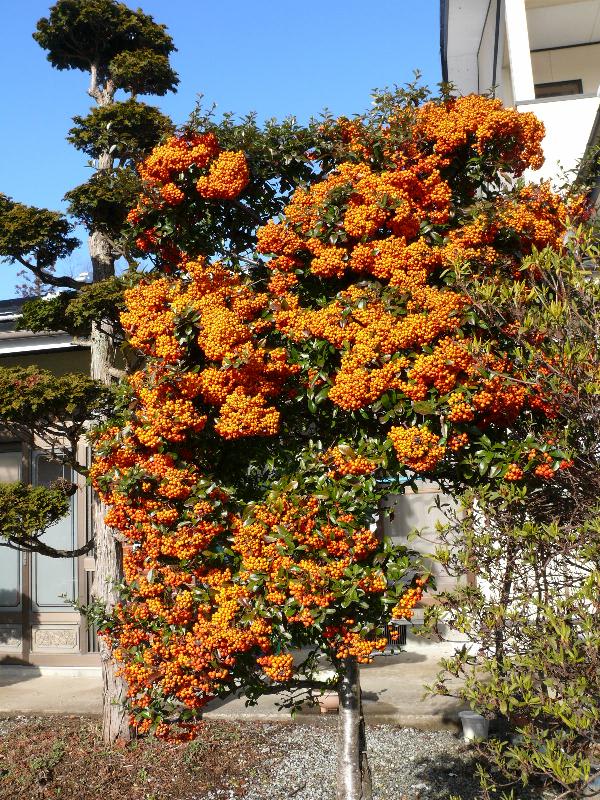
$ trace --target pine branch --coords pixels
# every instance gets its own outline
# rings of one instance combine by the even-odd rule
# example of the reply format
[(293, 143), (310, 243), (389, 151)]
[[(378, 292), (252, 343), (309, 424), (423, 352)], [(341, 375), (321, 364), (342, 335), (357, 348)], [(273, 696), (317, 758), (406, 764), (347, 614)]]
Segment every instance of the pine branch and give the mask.
[(11, 537), (5, 542), (0, 542), (0, 547), (5, 547), (18, 552), (29, 553), (35, 553), (53, 558), (65, 558), (76, 557), (87, 554), (93, 550), (95, 542), (91, 540), (81, 547), (73, 550), (63, 550), (54, 548), (34, 538), (26, 537)]
[(24, 258), (20, 256), (14, 256), (15, 260), (28, 269), (41, 281), (45, 284), (51, 285), (60, 288), (66, 288), (77, 289), (81, 288), (82, 283), (68, 276), (56, 276), (46, 271), (42, 268), (28, 261)]

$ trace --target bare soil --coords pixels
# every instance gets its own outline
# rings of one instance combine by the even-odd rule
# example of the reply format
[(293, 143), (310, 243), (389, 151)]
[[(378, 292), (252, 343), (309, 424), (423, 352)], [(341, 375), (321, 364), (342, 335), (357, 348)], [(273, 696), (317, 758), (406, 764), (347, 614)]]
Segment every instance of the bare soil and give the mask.
[(0, 800), (124, 800), (198, 800), (213, 797), (240, 797), (250, 783), (260, 777), (260, 765), (266, 754), (274, 755), (272, 738), (261, 723), (211, 720), (204, 722), (203, 736), (189, 743), (170, 744), (150, 738), (135, 740), (124, 746), (103, 746), (98, 719), (62, 717), (19, 717), (0, 719)]

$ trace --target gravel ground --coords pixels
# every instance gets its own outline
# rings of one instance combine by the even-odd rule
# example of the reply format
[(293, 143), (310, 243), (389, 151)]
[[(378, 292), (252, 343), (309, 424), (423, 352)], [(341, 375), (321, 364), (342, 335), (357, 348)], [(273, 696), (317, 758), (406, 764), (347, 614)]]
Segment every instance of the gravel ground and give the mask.
[[(337, 717), (316, 717), (309, 723), (220, 720), (207, 720), (199, 738), (189, 743), (165, 743), (149, 737), (108, 748), (101, 742), (99, 720), (75, 717), (20, 717), (0, 720), (0, 800), (99, 800), (240, 800), (335, 800), (335, 781)], [(367, 726), (368, 754), (372, 772), (374, 800), (481, 800), (471, 749), (457, 736), (449, 732), (428, 732), (388, 725)], [(526, 795), (516, 792), (516, 797), (523, 800)]]
[[(474, 800), (479, 796), (478, 785), (468, 749), (459, 738), (449, 732), (427, 732), (382, 725), (367, 727), (368, 755), (372, 773), (374, 800), (447, 800), (454, 794), (465, 800)], [(335, 793), (336, 720), (325, 719), (314, 725), (272, 725), (274, 750), (267, 756), (254, 786), (242, 796), (245, 800), (333, 800)]]

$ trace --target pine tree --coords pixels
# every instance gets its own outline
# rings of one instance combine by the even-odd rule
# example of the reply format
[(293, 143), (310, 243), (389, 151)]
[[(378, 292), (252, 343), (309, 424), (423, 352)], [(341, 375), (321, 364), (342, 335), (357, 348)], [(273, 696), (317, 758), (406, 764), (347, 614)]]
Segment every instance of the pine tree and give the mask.
[[(94, 160), (95, 172), (87, 182), (67, 193), (70, 214), (87, 228), (93, 285), (85, 285), (70, 277), (55, 275), (56, 261), (71, 254), (78, 246), (72, 221), (61, 213), (35, 208), (0, 195), (0, 255), (24, 266), (39, 285), (69, 290), (52, 301), (27, 303), (22, 324), (33, 330), (56, 328), (90, 336), (91, 366), (88, 389), (105, 403), (110, 401), (110, 386), (120, 374), (115, 367), (116, 346), (119, 339), (118, 310), (122, 288), (114, 270), (119, 257), (130, 257), (121, 233), (128, 209), (140, 183), (133, 166), (136, 159), (152, 148), (173, 125), (158, 109), (138, 100), (137, 95), (162, 95), (177, 88), (178, 79), (168, 60), (175, 47), (164, 26), (155, 22), (152, 17), (113, 0), (59, 0), (38, 23), (34, 38), (48, 53), (48, 60), (56, 69), (75, 69), (89, 73), (89, 94), (96, 104), (86, 117), (76, 117), (68, 138), (73, 145)], [(86, 468), (76, 460), (77, 440), (87, 417), (98, 415), (98, 407), (75, 405), (49, 374), (38, 371), (24, 377), (17, 371), (3, 370), (2, 380), (12, 393), (27, 397), (43, 382), (46, 390), (33, 417), (24, 402), (21, 416), (5, 406), (1, 411), (3, 422), (22, 436), (46, 434), (46, 443), (54, 449), (59, 443), (63, 456), (79, 473)], [(96, 564), (93, 598), (108, 610), (116, 600), (113, 587), (121, 576), (121, 545), (104, 522), (105, 510), (96, 495), (93, 500), (93, 523)], [(128, 738), (128, 725), (120, 703), (125, 693), (125, 683), (116, 676), (111, 651), (106, 642), (99, 642), (104, 686), (104, 739)], [(39, 528), (19, 543), (52, 555), (41, 541)], [(49, 443), (46, 421), (52, 412), (52, 419), (63, 420)], [(61, 379), (73, 393), (83, 377), (74, 374)], [(29, 495), (33, 508), (39, 507), (40, 497), (31, 489)], [(127, 99), (116, 97), (121, 89)], [(43, 495), (47, 505), (53, 497)]]

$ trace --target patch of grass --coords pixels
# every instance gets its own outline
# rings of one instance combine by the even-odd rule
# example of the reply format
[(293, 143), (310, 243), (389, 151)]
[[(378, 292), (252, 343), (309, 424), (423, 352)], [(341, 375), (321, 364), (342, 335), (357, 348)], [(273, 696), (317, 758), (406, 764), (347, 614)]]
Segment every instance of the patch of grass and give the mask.
[(30, 759), (29, 764), (30, 769), (34, 774), (43, 773), (51, 773), (54, 768), (60, 763), (64, 756), (66, 747), (64, 742), (60, 740), (56, 740), (52, 744), (49, 752), (45, 753), (40, 756), (36, 756)]
[(183, 757), (184, 764), (190, 769), (194, 771), (201, 767), (209, 752), (214, 748), (230, 748), (238, 745), (242, 739), (242, 734), (238, 726), (226, 727), (222, 725), (216, 726), (211, 726), (205, 730), (206, 735), (193, 740), (186, 745)]

